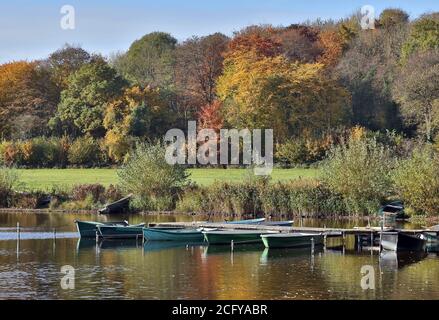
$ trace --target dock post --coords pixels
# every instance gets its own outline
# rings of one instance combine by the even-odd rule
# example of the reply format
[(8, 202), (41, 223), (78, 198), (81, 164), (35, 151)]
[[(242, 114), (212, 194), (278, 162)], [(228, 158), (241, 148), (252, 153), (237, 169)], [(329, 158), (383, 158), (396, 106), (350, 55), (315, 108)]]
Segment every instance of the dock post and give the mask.
[(235, 250), (234, 249), (234, 242), (235, 241), (231, 240), (231, 251)]
[(324, 237), (324, 246), (326, 249), (327, 243), (327, 235), (325, 232)]
[(314, 238), (311, 238), (311, 254), (314, 255), (314, 249), (315, 243), (314, 242)]
[(53, 240), (56, 240), (56, 228), (54, 228), (53, 231)]
[(17, 240), (20, 240), (20, 224), (21, 223), (17, 222), (17, 230), (16, 228), (17, 232)]

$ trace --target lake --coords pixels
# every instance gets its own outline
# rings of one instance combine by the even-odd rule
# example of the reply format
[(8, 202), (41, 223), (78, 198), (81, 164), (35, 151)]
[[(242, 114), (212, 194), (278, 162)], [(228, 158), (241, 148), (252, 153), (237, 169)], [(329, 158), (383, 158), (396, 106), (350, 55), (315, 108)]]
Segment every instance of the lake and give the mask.
[[(341, 246), (340, 239), (328, 239), (327, 248), (317, 249), (312, 253), (310, 249), (264, 249), (262, 245), (235, 246), (233, 252), (229, 246), (207, 246), (203, 244), (181, 245), (170, 243), (146, 243), (131, 241), (111, 241), (79, 240), (73, 220), (97, 220), (95, 215), (56, 214), (2, 213), (0, 217), (0, 299), (439, 299), (439, 256), (432, 247), (428, 253), (402, 254), (386, 252), (380, 256), (378, 251), (356, 249), (353, 237), (348, 237), (346, 247)], [(179, 216), (153, 216), (131, 215), (129, 223), (202, 220), (203, 217)], [(294, 222), (306, 226), (350, 227), (365, 225), (367, 221), (314, 220), (313, 219)], [(63, 288), (62, 284), (65, 274), (60, 271), (63, 266), (74, 267), (74, 289)], [(18, 221), (21, 227), (21, 240), (17, 242), (15, 230)], [(369, 289), (364, 289), (364, 276), (368, 276)], [(115, 217), (110, 220), (119, 220), (127, 217)], [(407, 228), (420, 226), (405, 224)], [(52, 235), (56, 228), (56, 240)]]

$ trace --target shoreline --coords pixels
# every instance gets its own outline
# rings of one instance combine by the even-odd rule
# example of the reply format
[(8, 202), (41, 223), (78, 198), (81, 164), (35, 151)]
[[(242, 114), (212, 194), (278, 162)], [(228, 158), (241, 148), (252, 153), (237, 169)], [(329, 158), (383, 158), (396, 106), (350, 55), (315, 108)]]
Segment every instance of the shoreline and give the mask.
[[(25, 214), (67, 214), (96, 215), (100, 215), (97, 209), (91, 210), (56, 209), (44, 209), (0, 208), (0, 214), (4, 213)], [(226, 217), (233, 218), (239, 216), (234, 214), (210, 213), (187, 212), (169, 211), (141, 211), (139, 212), (134, 212), (122, 214), (123, 215), (165, 216), (203, 216), (203, 215), (211, 217)], [(331, 215), (323, 216), (325, 215), (305, 216), (292, 216), (280, 215), (276, 218), (313, 219), (320, 220), (360, 221), (380, 221), (380, 216), (343, 216)], [(412, 223), (425, 223), (433, 225), (439, 223), (439, 217), (429, 217), (415, 216), (408, 219), (407, 222)], [(239, 217), (253, 216), (251, 215), (243, 215)], [(110, 215), (101, 215), (104, 216), (112, 216)]]

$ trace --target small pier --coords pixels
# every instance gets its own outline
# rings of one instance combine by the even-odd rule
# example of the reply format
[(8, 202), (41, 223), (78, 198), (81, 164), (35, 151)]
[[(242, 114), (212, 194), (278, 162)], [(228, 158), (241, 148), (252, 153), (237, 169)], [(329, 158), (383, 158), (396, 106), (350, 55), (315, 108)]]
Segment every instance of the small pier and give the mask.
[(260, 224), (238, 224), (226, 223), (204, 222), (198, 221), (200, 222), (172, 222), (150, 223), (149, 226), (171, 227), (200, 228), (204, 227), (207, 228), (230, 229), (241, 230), (264, 230), (277, 231), (283, 233), (320, 233), (329, 237), (342, 237), (348, 235), (369, 235), (373, 234), (378, 235), (381, 231), (395, 231), (401, 233), (410, 234), (412, 235), (426, 233), (426, 232), (439, 234), (439, 230), (419, 229), (397, 229), (385, 227), (383, 230), (379, 227), (367, 227), (345, 228), (320, 228), (320, 227), (272, 226)]

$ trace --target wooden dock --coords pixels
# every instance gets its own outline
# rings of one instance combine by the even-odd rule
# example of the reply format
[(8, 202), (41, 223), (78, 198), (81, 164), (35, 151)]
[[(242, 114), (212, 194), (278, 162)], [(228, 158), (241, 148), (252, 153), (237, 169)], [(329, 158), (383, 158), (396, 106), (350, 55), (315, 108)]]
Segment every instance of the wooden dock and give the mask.
[[(371, 227), (343, 228), (329, 228), (307, 227), (298, 227), (294, 226), (290, 227), (284, 226), (271, 226), (260, 224), (243, 224), (221, 223), (197, 221), (199, 222), (170, 222), (149, 224), (150, 226), (173, 227), (196, 228), (203, 228), (201, 227), (210, 228), (226, 229), (247, 230), (264, 230), (277, 231), (283, 233), (321, 233), (329, 237), (334, 237), (350, 235), (365, 235), (378, 234), (381, 232), (381, 228), (377, 227)], [(395, 231), (408, 234), (419, 234), (427, 232), (436, 232), (439, 236), (439, 231), (426, 229), (404, 229), (384, 228), (384, 231)]]

